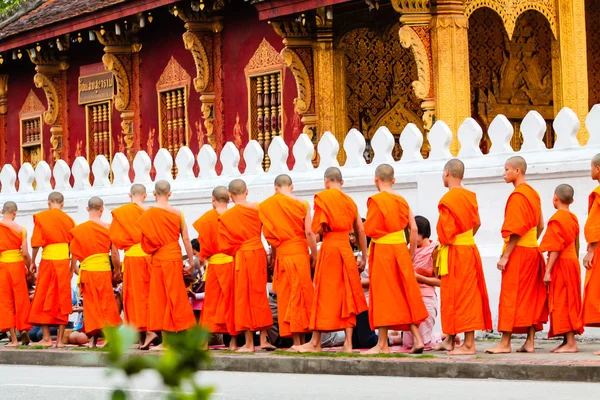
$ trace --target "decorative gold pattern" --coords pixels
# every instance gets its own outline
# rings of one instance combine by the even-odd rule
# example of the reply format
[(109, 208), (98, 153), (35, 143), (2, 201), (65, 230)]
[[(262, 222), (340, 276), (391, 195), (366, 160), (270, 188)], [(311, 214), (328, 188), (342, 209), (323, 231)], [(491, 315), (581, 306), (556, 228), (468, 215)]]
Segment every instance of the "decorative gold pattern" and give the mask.
[(430, 11), (431, 4), (431, 0), (391, 0), (392, 5), (394, 9), (398, 12), (403, 13), (413, 13), (417, 12), (422, 13), (426, 13)]
[(417, 65), (418, 80), (412, 82), (412, 88), (418, 99), (425, 100), (430, 92), (431, 78), (431, 73), (428, 53), (424, 44), (411, 26), (404, 26), (400, 28), (399, 33), (400, 42), (403, 48), (411, 50), (414, 60)]
[(7, 112), (7, 102), (8, 80), (8, 75), (4, 74), (5, 75), (0, 75), (0, 115), (5, 115)]
[[(557, 12), (555, 4), (555, 0), (466, 0), (465, 5), (465, 16), (470, 17), (474, 11), (482, 7), (491, 8), (499, 14), (503, 22), (509, 38), (511, 40), (517, 24), (517, 21), (522, 14), (529, 10), (534, 10), (540, 12), (548, 21), (554, 37), (558, 37), (557, 30)], [(582, 2), (579, 0), (572, 0), (576, 2)]]
[(24, 115), (29, 115), (37, 113), (42, 113), (46, 110), (43, 104), (37, 95), (32, 89), (30, 91), (19, 113), (20, 118)]
[(108, 160), (112, 160), (113, 149), (112, 145), (111, 122), (111, 114), (112, 108), (109, 101), (97, 104), (86, 106), (87, 116), (87, 151), (88, 161), (93, 161), (99, 155), (104, 155)]
[(285, 63), (283, 58), (264, 37), (262, 41), (244, 69), (247, 76), (262, 74), (275, 69), (279, 69), (283, 70)]
[(184, 47), (191, 52), (195, 63), (197, 75), (194, 79), (194, 88), (199, 93), (205, 91), (209, 83), (210, 77), (210, 65), (206, 51), (199, 36), (193, 32), (188, 31), (183, 34)]
[(596, 0), (585, 0), (585, 6), (586, 24), (587, 36), (586, 40), (587, 44), (587, 59), (589, 96), (588, 105), (589, 110), (594, 105), (600, 103), (600, 23), (596, 23), (600, 20), (600, 2)]
[(101, 58), (106, 69), (114, 74), (117, 84), (117, 92), (114, 97), (115, 107), (118, 111), (123, 111), (127, 109), (130, 103), (130, 82), (128, 72), (118, 55), (109, 53), (107, 53)]
[(53, 125), (57, 121), (60, 109), (60, 99), (58, 89), (56, 83), (46, 75), (38, 73), (34, 77), (34, 83), (37, 88), (41, 88), (44, 92), (46, 96), (48, 105), (48, 109), (44, 114), (44, 119), (45, 123), (49, 125)]
[(297, 113), (301, 115), (307, 112), (311, 105), (312, 88), (311, 86), (310, 77), (304, 64), (296, 52), (288, 47), (282, 49), (281, 54), (286, 64), (293, 74), (295, 78), (298, 95), (298, 97), (294, 99), (294, 108)]

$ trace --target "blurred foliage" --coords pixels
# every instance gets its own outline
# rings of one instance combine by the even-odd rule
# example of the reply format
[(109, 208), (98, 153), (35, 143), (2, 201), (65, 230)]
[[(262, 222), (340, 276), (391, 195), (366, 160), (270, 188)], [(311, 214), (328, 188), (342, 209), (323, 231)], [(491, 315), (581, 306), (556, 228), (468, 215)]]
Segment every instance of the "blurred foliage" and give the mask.
[(4, 16), (11, 13), (11, 12), (17, 8), (27, 0), (0, 0), (0, 17)]
[[(184, 332), (165, 335), (163, 339), (166, 348), (159, 357), (140, 355), (126, 354), (138, 338), (138, 333), (130, 327), (124, 326), (120, 328), (106, 328), (103, 332), (108, 343), (106, 347), (108, 360), (111, 367), (123, 371), (129, 379), (145, 370), (152, 370), (159, 374), (163, 383), (168, 388), (169, 394), (165, 397), (169, 400), (208, 400), (213, 389), (209, 387), (201, 387), (197, 385), (194, 378), (197, 371), (211, 361), (208, 352), (204, 349), (209, 338), (209, 332), (197, 327)], [(128, 398), (126, 391), (120, 389), (113, 391), (112, 400), (124, 400)]]

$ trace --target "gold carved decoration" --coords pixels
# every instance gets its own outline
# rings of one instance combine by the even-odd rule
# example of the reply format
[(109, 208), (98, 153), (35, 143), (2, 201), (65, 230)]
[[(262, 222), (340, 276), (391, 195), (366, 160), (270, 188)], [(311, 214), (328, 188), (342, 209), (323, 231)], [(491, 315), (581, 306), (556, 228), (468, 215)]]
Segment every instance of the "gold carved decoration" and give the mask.
[(46, 111), (45, 107), (39, 98), (33, 90), (30, 91), (20, 111), (19, 110), (19, 115), (42, 113)]
[(285, 66), (285, 62), (280, 53), (276, 51), (270, 43), (264, 37), (262, 41), (244, 69), (247, 76), (250, 76), (265, 73), (276, 69), (283, 70)]
[(600, 103), (600, 24), (596, 22), (600, 20), (600, 2), (595, 0), (585, 0), (585, 7), (587, 46), (587, 60), (589, 96), (588, 105), (589, 110), (594, 105)]
[(176, 59), (172, 56), (167, 65), (163, 71), (156, 84), (156, 88), (160, 91), (174, 88), (184, 86), (190, 86), (191, 82), (191, 77), (183, 67), (178, 63)]
[(428, 54), (424, 44), (415, 31), (409, 26), (403, 26), (399, 31), (400, 42), (403, 48), (412, 50), (411, 51), (417, 66), (418, 80), (412, 82), (412, 88), (418, 99), (425, 100), (429, 94), (431, 83), (431, 72)]
[(417, 12), (422, 13), (429, 13), (431, 5), (431, 0), (391, 0), (392, 5), (394, 9), (398, 12), (403, 13), (413, 13)]
[(195, 63), (197, 75), (194, 79), (194, 88), (199, 93), (205, 91), (209, 83), (210, 77), (210, 66), (206, 50), (197, 34), (189, 31), (188, 31), (183, 34), (184, 47), (191, 52)]
[(34, 77), (34, 83), (37, 88), (41, 88), (44, 92), (46, 96), (48, 105), (48, 109), (44, 114), (44, 122), (49, 125), (53, 125), (57, 121), (60, 108), (60, 99), (59, 95), (58, 88), (55, 82), (46, 75), (41, 73), (37, 73)]
[(287, 47), (281, 50), (281, 55), (286, 64), (293, 74), (296, 81), (296, 85), (298, 94), (298, 97), (294, 99), (294, 109), (300, 116), (309, 110), (311, 103), (312, 89), (309, 74), (303, 62), (295, 51)]
[(7, 102), (8, 80), (8, 75), (4, 74), (5, 75), (0, 75), (0, 115), (5, 115), (7, 112)]
[(486, 7), (496, 11), (501, 18), (509, 38), (511, 41), (516, 27), (517, 21), (521, 15), (527, 11), (532, 10), (538, 11), (548, 20), (552, 32), (555, 38), (558, 37), (557, 32), (557, 16), (555, 0), (466, 0), (465, 5), (465, 16), (470, 17), (478, 8)]
[(124, 111), (128, 108), (130, 101), (130, 84), (128, 72), (119, 58), (117, 54), (107, 53), (101, 58), (106, 69), (114, 74), (117, 84), (117, 92), (114, 96), (115, 108), (119, 111)]

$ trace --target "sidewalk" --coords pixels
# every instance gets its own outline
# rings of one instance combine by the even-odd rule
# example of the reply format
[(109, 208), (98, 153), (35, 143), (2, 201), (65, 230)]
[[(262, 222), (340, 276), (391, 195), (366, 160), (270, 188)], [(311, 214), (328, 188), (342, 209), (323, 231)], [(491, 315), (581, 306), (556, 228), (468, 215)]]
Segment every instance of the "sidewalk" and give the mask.
[[(442, 353), (429, 352), (419, 356), (412, 356), (400, 353), (394, 353), (390, 356), (372, 357), (355, 354), (347, 356), (334, 354), (302, 355), (288, 355), (281, 351), (273, 353), (261, 352), (251, 355), (236, 354), (221, 350), (211, 351), (213, 361), (209, 368), (213, 370), (251, 372), (314, 374), (360, 375), (484, 379), (593, 382), (600, 382), (600, 356), (594, 356), (592, 352), (600, 350), (600, 342), (583, 342), (579, 344), (580, 354), (553, 354), (548, 352), (559, 343), (555, 341), (538, 341), (535, 354), (525, 354), (515, 353), (500, 355), (490, 355), (483, 353), (485, 349), (493, 346), (495, 342), (477, 342), (479, 352), (476, 356), (452, 357)], [(0, 349), (0, 364), (15, 365), (43, 365), (58, 366), (107, 367), (105, 355), (99, 351), (70, 348), (63, 350), (48, 349), (40, 350), (18, 349)], [(157, 357), (158, 353), (133, 351), (132, 354), (144, 354), (150, 357)], [(522, 344), (522, 339), (513, 342), (513, 350)]]

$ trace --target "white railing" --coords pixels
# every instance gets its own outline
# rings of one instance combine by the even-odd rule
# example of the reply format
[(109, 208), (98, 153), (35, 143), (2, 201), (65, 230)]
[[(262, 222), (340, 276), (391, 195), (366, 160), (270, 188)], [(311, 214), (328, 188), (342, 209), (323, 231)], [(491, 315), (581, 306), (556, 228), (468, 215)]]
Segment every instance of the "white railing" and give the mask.
[[(547, 125), (541, 115), (533, 110), (523, 119), (520, 129), (523, 136), (523, 147), (515, 154), (510, 145), (513, 129), (506, 117), (500, 115), (494, 119), (488, 130), (492, 145), (489, 154), (483, 155), (479, 147), (482, 131), (479, 125), (471, 118), (465, 120), (457, 132), (461, 147), (458, 156), (466, 165), (465, 186), (477, 193), (482, 224), (477, 240), (483, 258), (492, 311), (496, 319), (500, 285), (500, 274), (495, 267), (502, 245), (500, 233), (506, 199), (513, 188), (501, 178), (506, 157), (519, 153), (529, 164), (527, 175), (530, 182), (541, 194), (545, 219), (554, 213), (551, 200), (554, 189), (559, 183), (569, 183), (574, 187), (576, 200), (572, 208), (583, 228), (587, 215), (587, 196), (596, 185), (590, 178), (590, 159), (600, 151), (600, 105), (595, 105), (585, 121), (591, 139), (584, 147), (576, 139), (580, 124), (575, 113), (567, 108), (562, 109), (552, 124), (557, 138), (553, 149), (547, 149), (542, 140)], [(238, 169), (241, 154), (232, 142), (227, 143), (220, 154), (221, 174), (216, 173), (217, 155), (209, 145), (204, 145), (196, 156), (186, 147), (181, 148), (175, 160), (178, 173), (174, 180), (171, 174), (174, 161), (166, 149), (159, 150), (153, 162), (144, 151), (138, 152), (133, 162), (134, 182), (145, 184), (151, 194), (153, 185), (150, 173), (152, 165), (156, 172), (155, 180), (166, 179), (172, 182), (172, 204), (183, 209), (189, 223), (211, 207), (211, 190), (218, 185), (227, 185), (232, 178), (240, 177), (248, 183), (251, 200), (261, 201), (273, 193), (272, 183), (276, 175), (286, 172), (292, 177), (297, 195), (312, 201), (312, 195), (323, 188), (323, 170), (337, 164), (339, 145), (332, 133), (326, 132), (317, 145), (320, 163), (316, 169), (312, 166), (313, 145), (306, 135), (300, 135), (291, 149), (295, 159), (292, 169), (288, 169), (287, 162), (290, 150), (280, 137), (274, 137), (268, 151), (271, 163), (268, 173), (262, 169), (263, 151), (256, 141), (250, 141), (243, 152), (246, 169), (242, 175)], [(376, 191), (373, 181), (374, 168), (381, 163), (389, 163), (395, 167), (398, 191), (407, 199), (414, 212), (428, 218), (435, 232), (438, 201), (445, 192), (441, 179), (443, 164), (452, 157), (449, 149), (452, 133), (444, 122), (438, 120), (429, 133), (431, 151), (428, 159), (423, 159), (420, 151), (424, 136), (415, 125), (408, 124), (399, 138), (403, 153), (401, 160), (395, 163), (392, 154), (394, 139), (388, 128), (380, 127), (370, 143), (375, 154), (372, 163), (367, 164), (363, 156), (365, 141), (361, 133), (353, 128), (342, 143), (348, 159), (341, 168), (345, 180), (344, 189), (354, 198), (362, 215), (366, 215), (366, 199)], [(47, 195), (52, 189), (61, 191), (65, 197), (65, 210), (78, 222), (85, 221), (87, 200), (92, 196), (103, 197), (108, 211), (128, 201), (130, 164), (124, 155), (118, 152), (110, 165), (104, 156), (97, 157), (90, 168), (85, 158), (77, 158), (71, 168), (63, 161), (57, 161), (52, 170), (44, 160), (34, 169), (26, 162), (17, 173), (10, 164), (4, 165), (0, 173), (0, 203), (9, 200), (16, 201), (19, 207), (18, 222), (32, 230), (31, 215), (46, 208)], [(199, 167), (199, 177), (192, 172), (196, 161)], [(107, 210), (105, 220), (110, 221), (110, 214)], [(18, 176), (18, 190), (14, 187)], [(108, 179), (112, 170), (113, 180)], [(51, 175), (55, 183), (51, 186)]]

